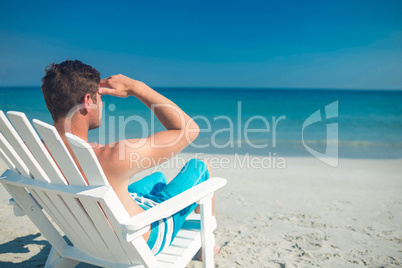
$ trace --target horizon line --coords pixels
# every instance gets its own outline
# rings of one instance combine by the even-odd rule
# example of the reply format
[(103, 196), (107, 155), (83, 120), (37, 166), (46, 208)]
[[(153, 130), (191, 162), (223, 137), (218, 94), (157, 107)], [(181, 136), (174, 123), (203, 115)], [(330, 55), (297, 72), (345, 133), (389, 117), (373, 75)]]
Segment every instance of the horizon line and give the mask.
[[(158, 89), (200, 89), (198, 90), (207, 89), (212, 89), (235, 90), (280, 90), (318, 90), (341, 91), (402, 91), (402, 88), (398, 89), (394, 89), (386, 88), (382, 89), (376, 88), (333, 88), (311, 87), (312, 88), (306, 87), (295, 88), (293, 87), (234, 87), (212, 86), (152, 86), (153, 88)], [(3, 88), (40, 88), (40, 85), (0, 85), (0, 89)]]

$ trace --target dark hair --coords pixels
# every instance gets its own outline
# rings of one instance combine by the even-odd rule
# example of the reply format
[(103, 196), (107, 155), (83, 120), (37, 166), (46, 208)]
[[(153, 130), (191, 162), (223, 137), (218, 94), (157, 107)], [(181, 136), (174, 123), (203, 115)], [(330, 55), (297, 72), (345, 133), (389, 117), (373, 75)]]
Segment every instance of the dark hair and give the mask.
[(45, 70), (46, 74), (42, 79), (42, 91), (47, 107), (55, 123), (61, 118), (64, 118), (72, 108), (82, 103), (83, 97), (89, 93), (96, 104), (96, 94), (98, 91), (100, 80), (100, 73), (96, 69), (77, 60), (67, 60), (59, 64), (50, 64)]

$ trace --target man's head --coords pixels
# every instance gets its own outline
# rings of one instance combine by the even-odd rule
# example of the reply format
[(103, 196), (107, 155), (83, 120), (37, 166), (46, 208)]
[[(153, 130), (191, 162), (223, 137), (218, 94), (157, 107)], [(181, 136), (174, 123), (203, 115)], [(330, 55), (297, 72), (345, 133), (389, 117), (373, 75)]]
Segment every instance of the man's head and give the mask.
[[(100, 74), (97, 70), (90, 66), (85, 64), (78, 60), (67, 60), (59, 64), (52, 64), (45, 69), (46, 74), (42, 79), (42, 90), (48, 110), (49, 110), (55, 123), (61, 118), (65, 118), (71, 110), (79, 105), (83, 104), (88, 93), (94, 104), (95, 102), (96, 104), (99, 98), (98, 93), (100, 81)], [(91, 128), (98, 127), (96, 126), (92, 126)]]

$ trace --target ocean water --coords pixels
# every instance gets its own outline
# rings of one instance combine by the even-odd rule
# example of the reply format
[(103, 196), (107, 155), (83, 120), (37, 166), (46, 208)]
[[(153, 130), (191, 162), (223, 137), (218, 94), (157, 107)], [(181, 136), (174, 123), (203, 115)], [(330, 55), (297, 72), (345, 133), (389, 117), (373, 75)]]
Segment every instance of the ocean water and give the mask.
[[(402, 158), (402, 91), (341, 90), (240, 89), (190, 88), (155, 89), (169, 98), (195, 119), (202, 131), (195, 142), (184, 150), (188, 152), (211, 153), (232, 153), (280, 156), (313, 156), (306, 148), (324, 154), (337, 148), (336, 154), (343, 158)], [(125, 138), (140, 138), (164, 129), (146, 106), (133, 97), (123, 99), (104, 95), (103, 123), (101, 128), (90, 132), (89, 141), (106, 143)], [(1, 87), (0, 92), (0, 109), (4, 111), (16, 110), (24, 112), (30, 120), (36, 118), (49, 123), (53, 122), (47, 110), (39, 87)], [(308, 125), (308, 119), (314, 114), (321, 117), (315, 122)]]

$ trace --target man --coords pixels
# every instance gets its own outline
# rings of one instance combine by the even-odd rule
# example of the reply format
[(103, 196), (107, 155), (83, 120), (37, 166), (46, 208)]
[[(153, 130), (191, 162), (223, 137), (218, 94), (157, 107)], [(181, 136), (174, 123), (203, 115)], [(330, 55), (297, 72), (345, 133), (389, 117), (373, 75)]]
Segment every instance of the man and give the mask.
[[(46, 74), (43, 78), (42, 91), (48, 108), (54, 120), (54, 125), (77, 164), (76, 159), (65, 137), (65, 132), (70, 132), (87, 142), (88, 130), (95, 129), (101, 125), (101, 117), (103, 104), (101, 95), (109, 95), (126, 98), (132, 96), (136, 97), (152, 110), (158, 119), (166, 129), (145, 138), (119, 141), (108, 145), (92, 144), (94, 151), (107, 178), (128, 213), (133, 216), (208, 179), (210, 175), (210, 167), (205, 161), (194, 159), (188, 162), (182, 170), (170, 183), (166, 185), (166, 178), (159, 172), (151, 175), (136, 183), (129, 185), (129, 179), (138, 172), (146, 169), (138, 164), (147, 162), (146, 168), (152, 167), (148, 163), (159, 163), (177, 154), (197, 138), (199, 131), (198, 125), (181, 109), (171, 101), (141, 82), (122, 75), (115, 75), (100, 81), (100, 74), (96, 69), (77, 60), (73, 61), (68, 60), (59, 64), (51, 64), (46, 70)], [(172, 216), (152, 224), (150, 230), (143, 236), (155, 255), (169, 245), (184, 222), (187, 215), (196, 208), (195, 203)], [(129, 162), (133, 154), (140, 157), (143, 161)]]

